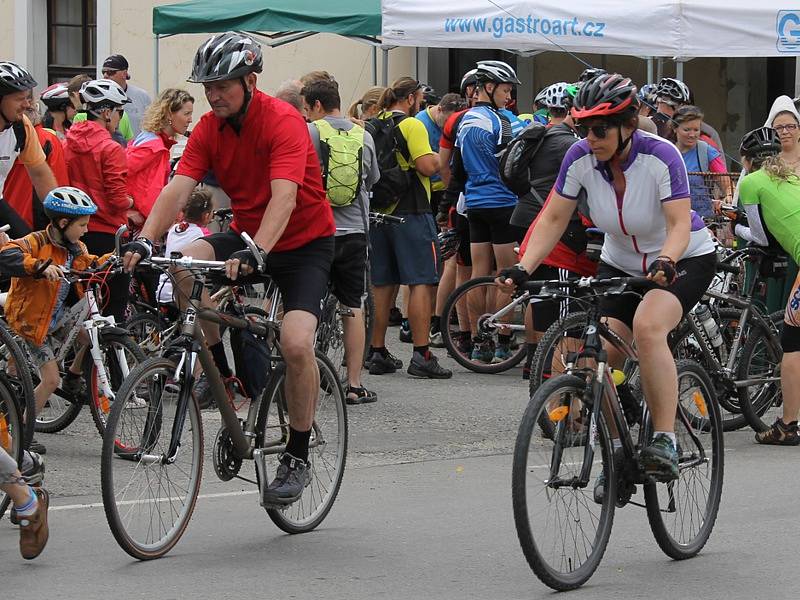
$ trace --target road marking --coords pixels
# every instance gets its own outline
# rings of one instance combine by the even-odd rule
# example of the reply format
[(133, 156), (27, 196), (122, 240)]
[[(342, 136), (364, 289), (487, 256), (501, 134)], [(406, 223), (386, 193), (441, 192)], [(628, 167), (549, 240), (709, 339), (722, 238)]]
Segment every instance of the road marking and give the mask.
[[(241, 496), (257, 494), (259, 490), (244, 490), (246, 491), (229, 492), (206, 494), (200, 494), (197, 499), (210, 499)], [(100, 508), (104, 506), (102, 502), (97, 502), (97, 503), (65, 505), (57, 506), (51, 506), (48, 511), (57, 511), (83, 509)], [(134, 501), (124, 501), (117, 505), (128, 505), (138, 503)], [(160, 500), (165, 501), (169, 500), (168, 497)]]

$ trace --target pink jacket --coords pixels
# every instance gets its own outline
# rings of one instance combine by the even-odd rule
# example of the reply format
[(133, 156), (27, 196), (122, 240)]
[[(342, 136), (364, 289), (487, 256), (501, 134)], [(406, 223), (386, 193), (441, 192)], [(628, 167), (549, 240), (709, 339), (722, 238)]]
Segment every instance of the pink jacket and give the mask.
[(97, 232), (114, 233), (120, 225), (127, 223), (126, 212), (130, 205), (126, 186), (127, 170), (125, 151), (111, 136), (105, 128), (92, 120), (72, 124), (67, 134), (65, 149), (65, 156), (71, 185), (85, 191), (92, 199), (98, 207), (98, 211), (90, 220), (89, 231)]
[[(128, 178), (127, 186), (128, 192), (134, 199), (134, 208), (145, 217), (148, 216), (156, 199), (168, 180), (170, 169), (170, 152), (163, 137), (150, 132), (143, 131), (137, 137), (127, 148)], [(174, 144), (174, 140), (169, 139), (170, 145)]]

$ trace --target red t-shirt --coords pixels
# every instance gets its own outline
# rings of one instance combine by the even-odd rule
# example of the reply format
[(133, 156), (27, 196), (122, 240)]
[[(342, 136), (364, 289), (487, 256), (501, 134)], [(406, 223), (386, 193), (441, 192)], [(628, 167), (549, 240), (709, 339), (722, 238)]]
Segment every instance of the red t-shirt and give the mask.
[(300, 114), (289, 104), (255, 90), (239, 134), (227, 123), (210, 112), (204, 114), (192, 132), (178, 167), (177, 174), (187, 176), (197, 181), (202, 181), (210, 169), (222, 188), (230, 197), (233, 216), (231, 227), (234, 231), (255, 235), (261, 224), (265, 210), (271, 198), (271, 181), (277, 179), (290, 180), (298, 185), (296, 204), (283, 233), (272, 251), (287, 251), (303, 246), (318, 238), (335, 235), (335, 227), (333, 214), (322, 184), (320, 164), (308, 132), (307, 126)]
[(452, 150), (455, 144), (455, 140), (459, 124), (464, 114), (470, 109), (465, 109), (454, 113), (447, 119), (443, 128), (440, 140), (439, 149), (444, 148)]

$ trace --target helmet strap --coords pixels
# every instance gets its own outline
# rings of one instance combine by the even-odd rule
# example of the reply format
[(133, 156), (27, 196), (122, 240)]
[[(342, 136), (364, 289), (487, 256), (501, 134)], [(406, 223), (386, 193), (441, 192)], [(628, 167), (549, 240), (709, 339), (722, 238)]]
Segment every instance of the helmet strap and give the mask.
[(619, 156), (624, 152), (627, 146), (631, 143), (633, 134), (631, 134), (628, 138), (623, 141), (622, 132), (623, 127), (621, 123), (618, 129), (618, 146), (616, 151), (616, 155)]

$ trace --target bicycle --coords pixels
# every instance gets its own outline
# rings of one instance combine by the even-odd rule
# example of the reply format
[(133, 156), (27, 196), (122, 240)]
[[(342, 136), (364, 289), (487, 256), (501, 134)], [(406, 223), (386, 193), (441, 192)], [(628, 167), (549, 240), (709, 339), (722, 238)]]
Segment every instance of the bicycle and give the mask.
[[(652, 425), (649, 412), (631, 381), (638, 371), (636, 351), (600, 320), (598, 300), (602, 295), (621, 295), (650, 282), (643, 277), (600, 279), (584, 278), (574, 281), (529, 282), (520, 286), (520, 293), (529, 292), (539, 297), (562, 298), (584, 293), (579, 300), (588, 303), (588, 326), (582, 331), (580, 349), (569, 355), (564, 373), (547, 381), (533, 394), (521, 421), (513, 453), (512, 495), (515, 524), (521, 547), (530, 567), (543, 583), (556, 590), (576, 589), (588, 580), (597, 568), (609, 541), (615, 508), (631, 504), (646, 507), (649, 524), (660, 549), (676, 560), (694, 557), (706, 543), (715, 523), (722, 490), (724, 457), (720, 412), (712, 382), (701, 365), (687, 359), (677, 362), (679, 395), (675, 426), (679, 456), (679, 479), (660, 483), (643, 471), (638, 456), (651, 437)], [(609, 367), (603, 340), (627, 357), (625, 368), (620, 372)], [(595, 503), (592, 485), (601, 473), (605, 482), (601, 503)], [(643, 488), (644, 504), (631, 500), (639, 485)], [(612, 441), (612, 430), (622, 446), (615, 452)], [(550, 428), (541, 428), (542, 421), (550, 422)], [(600, 460), (594, 457), (599, 444)]]
[[(284, 392), (285, 366), (280, 354), (279, 303), (274, 303), (265, 319), (246, 319), (199, 306), (204, 279), (212, 273), (224, 273), (224, 261), (204, 261), (178, 256), (166, 258), (153, 257), (144, 262), (155, 268), (180, 267), (192, 271), (196, 277), (186, 309), (182, 312), (180, 335), (161, 356), (149, 358), (135, 369), (125, 381), (112, 408), (103, 445), (101, 465), (101, 486), (106, 517), (115, 538), (123, 550), (140, 561), (162, 557), (176, 544), (187, 527), (196, 503), (202, 474), (203, 436), (201, 413), (192, 393), (195, 363), (198, 359), (206, 374), (223, 423), (215, 439), (213, 454), (216, 475), (224, 481), (235, 477), (257, 485), (261, 502), (271, 520), (286, 533), (300, 533), (312, 530), (322, 522), (331, 509), (340, 488), (346, 462), (347, 440), (347, 417), (343, 391), (334, 368), (323, 354), (315, 353), (320, 373), (320, 392), (309, 447), (309, 470), (313, 478), (301, 498), (289, 506), (265, 505), (262, 493), (280, 455), (284, 452), (289, 431), (288, 406)], [(268, 354), (268, 385), (259, 398), (252, 399), (245, 413), (240, 415), (228, 396), (222, 378), (205, 343), (197, 319), (216, 322), (232, 330), (248, 332), (261, 340)], [(123, 411), (124, 400), (136, 396), (146, 397), (147, 411)], [(255, 462), (255, 481), (240, 474), (244, 459)], [(244, 233), (242, 237), (252, 249), (254, 245)]]
[[(16, 395), (14, 388), (3, 373), (0, 373), (0, 445), (17, 463), (21, 469), (23, 453), (27, 440), (25, 433), (24, 414), (24, 409)], [(0, 489), (0, 519), (3, 517), (11, 502), (10, 497)]]

